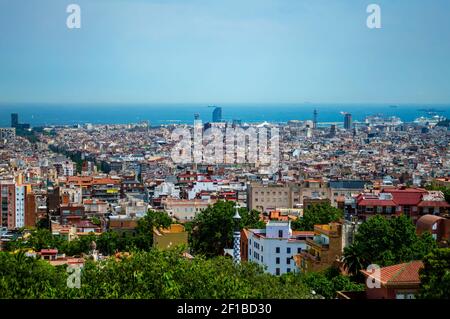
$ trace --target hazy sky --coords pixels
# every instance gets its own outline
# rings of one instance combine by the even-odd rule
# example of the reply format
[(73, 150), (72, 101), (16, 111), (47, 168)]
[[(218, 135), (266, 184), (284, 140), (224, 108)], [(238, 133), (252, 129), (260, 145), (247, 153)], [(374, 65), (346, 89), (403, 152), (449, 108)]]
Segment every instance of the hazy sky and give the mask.
[[(450, 0), (388, 0), (384, 1), (340, 0), (72, 0), (0, 0), (0, 103), (21, 102), (94, 102), (141, 103), (178, 102), (207, 103), (257, 102), (302, 102), (450, 103)], [(380, 4), (382, 11), (382, 29), (368, 29), (366, 25), (366, 7), (371, 3)], [(81, 5), (81, 29), (68, 29), (66, 8), (71, 2)]]

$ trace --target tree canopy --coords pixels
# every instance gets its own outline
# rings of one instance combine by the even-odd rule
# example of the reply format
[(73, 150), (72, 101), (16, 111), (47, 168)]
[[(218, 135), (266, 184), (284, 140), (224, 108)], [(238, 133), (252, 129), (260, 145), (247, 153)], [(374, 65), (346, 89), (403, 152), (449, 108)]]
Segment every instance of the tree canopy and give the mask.
[[(233, 217), (235, 213), (234, 202), (230, 201), (218, 201), (212, 206), (210, 206), (196, 216), (190, 226), (192, 230), (190, 238), (190, 246), (195, 254), (202, 254), (209, 257), (223, 254), (223, 248), (232, 248), (234, 224)], [(255, 210), (249, 211), (245, 208), (240, 208), (239, 213), (241, 217), (240, 224), (240, 228), (263, 228), (264, 224), (260, 219), (259, 212)]]
[(314, 225), (327, 224), (331, 222), (336, 221), (343, 217), (343, 212), (339, 209), (331, 206), (331, 205), (327, 203), (325, 204), (318, 204), (312, 205), (304, 209), (303, 217), (297, 219), (291, 224), (293, 229), (296, 230), (312, 231), (314, 229)]
[(66, 266), (52, 267), (45, 261), (24, 256), (23, 253), (16, 254), (0, 252), (0, 298), (159, 298), (184, 298), (188, 299), (209, 298), (311, 298), (311, 290), (304, 282), (300, 274), (279, 277), (265, 273), (261, 267), (253, 263), (234, 264), (230, 258), (216, 257), (207, 259), (200, 257), (191, 260), (181, 257), (182, 249), (162, 251), (153, 248), (150, 252), (134, 251), (128, 257), (115, 258), (114, 256), (99, 262), (87, 261), (81, 272), (80, 288), (68, 288)]
[(117, 251), (129, 251), (133, 249), (150, 250), (153, 244), (153, 229), (162, 227), (167, 228), (173, 222), (166, 212), (158, 212), (149, 210), (146, 215), (139, 220), (136, 228), (136, 232), (135, 236), (120, 236), (116, 233), (112, 231), (105, 232), (98, 236), (94, 235), (93, 233), (79, 237), (73, 240), (68, 241), (62, 237), (53, 235), (50, 230), (43, 228), (39, 228), (35, 230), (28, 236), (9, 242), (5, 248), (9, 251), (14, 251), (18, 249), (32, 249), (36, 251), (49, 248), (56, 248), (60, 253), (64, 253), (70, 256), (85, 254), (90, 253), (92, 240), (96, 242), (98, 251), (105, 255), (110, 255)]
[(442, 248), (434, 250), (423, 259), (424, 267), (419, 271), (421, 283), (421, 287), (418, 298), (431, 299), (450, 299), (450, 248)]
[(359, 226), (352, 245), (344, 248), (344, 262), (349, 272), (357, 276), (360, 269), (366, 267), (370, 264), (377, 264), (382, 267), (408, 261), (421, 259), (433, 249), (436, 247), (436, 243), (429, 233), (425, 233), (419, 236), (416, 233), (415, 227), (410, 218), (403, 215), (389, 219), (377, 215), (370, 218)]

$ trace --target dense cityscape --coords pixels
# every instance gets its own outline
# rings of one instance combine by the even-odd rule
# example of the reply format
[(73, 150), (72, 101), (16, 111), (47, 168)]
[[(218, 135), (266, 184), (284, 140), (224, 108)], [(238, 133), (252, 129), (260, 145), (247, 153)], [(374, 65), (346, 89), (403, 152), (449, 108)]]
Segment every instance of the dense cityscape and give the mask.
[[(91, 124), (32, 127), (20, 121), (20, 114), (11, 113), (11, 127), (0, 128), (1, 268), (0, 298), (273, 298), (405, 299), (420, 298), (448, 298), (449, 280), (448, 273), (450, 229), (450, 169), (448, 120), (435, 114), (405, 123), (399, 117), (369, 116), (362, 121), (352, 121), (352, 114), (343, 112), (341, 123), (322, 125), (318, 120), (321, 114), (312, 108), (310, 119), (290, 121), (286, 123), (223, 121), (221, 107), (214, 107), (211, 119), (201, 123), (198, 114), (193, 114), (193, 125), (179, 124), (152, 126), (148, 121), (118, 125), (95, 125)], [(176, 163), (172, 151), (179, 141), (172, 134), (179, 128), (193, 133), (199, 123), (202, 134), (212, 129), (223, 132), (227, 130), (276, 129), (279, 134), (278, 166), (274, 172), (259, 160), (248, 160), (251, 147), (244, 136), (245, 159), (240, 162), (211, 162), (206, 154), (197, 161)], [(225, 282), (210, 278), (207, 268), (217, 276), (231, 279), (242, 289), (232, 290)], [(81, 275), (71, 288), (68, 268)], [(107, 285), (114, 278), (132, 286)], [(379, 267), (380, 277), (374, 278), (369, 265)], [(21, 273), (33, 264), (37, 273)], [(381, 285), (373, 288), (366, 283), (372, 279)], [(146, 278), (141, 283), (136, 272)]]
[(363, 316), (372, 315), (383, 318), (398, 310), (403, 318), (436, 309), (445, 311), (450, 294), (450, 81), (450, 1), (395, 0), (315, 0), (108, 0), (41, 1), (0, 0), (0, 313), (12, 312), (12, 316), (43, 313), (53, 316), (127, 316), (139, 314), (147, 316), (267, 318)]

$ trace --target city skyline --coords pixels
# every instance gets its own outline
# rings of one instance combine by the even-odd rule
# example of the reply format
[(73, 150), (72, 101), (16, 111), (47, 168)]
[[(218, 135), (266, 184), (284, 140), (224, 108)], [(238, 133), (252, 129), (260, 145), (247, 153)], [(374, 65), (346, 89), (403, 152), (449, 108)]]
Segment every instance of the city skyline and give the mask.
[(381, 8), (382, 29), (369, 29), (366, 25), (368, 1), (315, 2), (299, 1), (234, 1), (220, 2), (200, 1), (112, 1), (108, 2), (79, 0), (82, 24), (80, 29), (68, 29), (66, 25), (68, 3), (50, 1), (21, 5), (21, 1), (1, 1), (0, 28), (9, 31), (0, 33), (0, 103), (196, 103), (217, 104), (238, 102), (247, 103), (341, 103), (450, 104), (450, 68), (446, 58), (450, 55), (450, 44), (445, 41), (450, 25), (446, 14), (450, 9), (449, 2), (437, 0), (432, 5), (418, 1), (376, 1)]

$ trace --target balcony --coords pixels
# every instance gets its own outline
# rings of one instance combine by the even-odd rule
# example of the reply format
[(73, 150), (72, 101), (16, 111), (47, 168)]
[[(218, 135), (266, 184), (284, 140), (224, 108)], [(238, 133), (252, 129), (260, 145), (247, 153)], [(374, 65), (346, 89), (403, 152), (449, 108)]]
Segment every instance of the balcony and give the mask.
[(321, 241), (320, 236), (315, 236), (314, 239), (307, 238), (306, 240), (306, 244), (310, 246), (314, 247), (319, 250), (326, 250), (329, 248), (329, 244), (326, 244), (322, 239)]
[(301, 259), (310, 261), (315, 263), (319, 263), (320, 261), (320, 256), (317, 256), (309, 252), (308, 252), (305, 251), (300, 254)]

